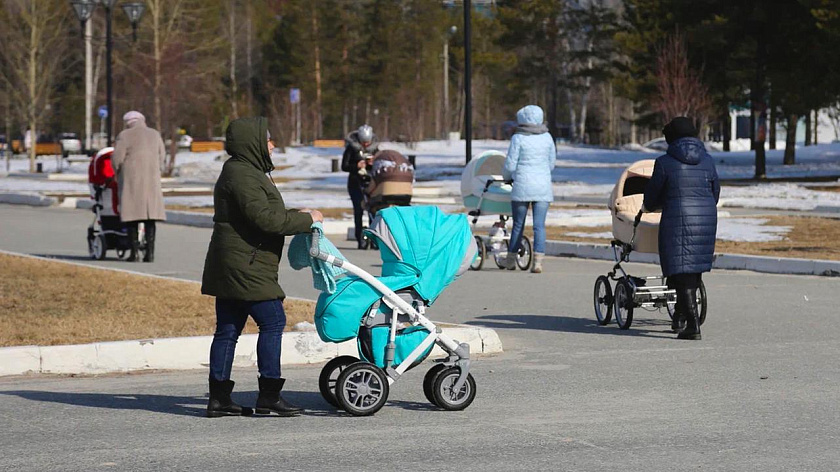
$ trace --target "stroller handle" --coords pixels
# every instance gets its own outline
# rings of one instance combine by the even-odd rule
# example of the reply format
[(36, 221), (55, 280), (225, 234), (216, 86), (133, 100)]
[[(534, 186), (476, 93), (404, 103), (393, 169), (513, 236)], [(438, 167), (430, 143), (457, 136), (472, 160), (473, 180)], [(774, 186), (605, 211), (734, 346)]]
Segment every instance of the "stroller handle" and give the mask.
[(309, 251), (310, 256), (314, 258), (319, 258), (321, 252), (319, 242), (321, 235), (321, 231), (317, 229), (312, 229), (312, 236), (311, 245)]

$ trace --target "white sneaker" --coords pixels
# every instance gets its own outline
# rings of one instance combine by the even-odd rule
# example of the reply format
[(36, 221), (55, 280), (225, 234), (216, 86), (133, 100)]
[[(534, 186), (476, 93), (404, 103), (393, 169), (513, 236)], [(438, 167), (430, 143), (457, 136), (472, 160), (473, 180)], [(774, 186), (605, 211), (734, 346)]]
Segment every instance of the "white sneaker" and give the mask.
[(531, 269), (532, 274), (533, 273), (542, 273), (542, 264), (544, 256), (544, 253), (534, 253), (534, 263)]

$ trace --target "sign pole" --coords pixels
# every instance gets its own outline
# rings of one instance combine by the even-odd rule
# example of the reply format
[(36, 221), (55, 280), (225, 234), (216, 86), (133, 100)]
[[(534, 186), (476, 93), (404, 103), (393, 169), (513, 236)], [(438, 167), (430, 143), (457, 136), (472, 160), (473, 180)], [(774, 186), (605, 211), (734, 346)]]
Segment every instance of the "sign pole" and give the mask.
[(471, 0), (464, 0), (464, 36), (465, 58), (465, 64), (464, 68), (465, 74), (464, 88), (465, 94), (465, 126), (466, 152), (466, 163), (470, 163), (472, 151), (472, 111), (471, 88), (471, 15)]

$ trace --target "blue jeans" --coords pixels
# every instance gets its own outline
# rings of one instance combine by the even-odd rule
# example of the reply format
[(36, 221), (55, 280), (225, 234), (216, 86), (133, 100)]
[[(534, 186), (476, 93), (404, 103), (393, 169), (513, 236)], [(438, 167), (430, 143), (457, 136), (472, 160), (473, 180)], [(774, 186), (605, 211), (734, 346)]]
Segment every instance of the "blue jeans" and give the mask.
[(225, 381), (230, 379), (236, 344), (249, 315), (253, 318), (259, 327), (259, 334), (257, 344), (257, 358), (260, 377), (277, 379), (281, 377), (280, 361), (282, 334), (286, 324), (286, 317), (282, 300), (253, 301), (233, 300), (216, 298), (216, 329), (210, 351), (210, 377), (215, 380)]
[(545, 243), (546, 239), (545, 224), (546, 217), (550, 202), (522, 202), (514, 201), (512, 203), (513, 227), (510, 242), (510, 250), (515, 252), (519, 250), (523, 233), (529, 205), (533, 207), (533, 226), (534, 234), (533, 251), (536, 253), (545, 253)]

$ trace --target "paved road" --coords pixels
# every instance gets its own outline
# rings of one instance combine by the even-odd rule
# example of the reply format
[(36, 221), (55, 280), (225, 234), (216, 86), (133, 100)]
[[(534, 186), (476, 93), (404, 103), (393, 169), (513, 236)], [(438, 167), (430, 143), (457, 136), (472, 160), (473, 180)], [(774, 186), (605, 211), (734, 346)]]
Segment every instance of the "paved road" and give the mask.
[[(210, 420), (200, 417), (206, 398), (205, 371), (72, 378), (45, 376), (0, 378), (0, 470), (331, 470), (734, 470), (839, 470), (840, 412), (840, 325), (836, 311), (838, 279), (717, 271), (706, 277), (710, 309), (701, 342), (681, 342), (668, 332), (667, 315), (640, 312), (630, 331), (596, 325), (590, 304), (593, 279), (608, 269), (608, 262), (550, 258), (542, 275), (487, 270), (469, 273), (449, 287), (430, 312), (435, 319), (491, 326), (499, 331), (506, 354), (478, 359), (474, 364), (479, 393), (474, 405), (460, 413), (430, 410), (421, 392), (422, 370), (412, 371), (394, 385), (388, 405), (373, 418), (353, 418), (331, 411), (317, 393), (318, 366), (285, 368), (290, 399), (307, 407), (310, 413), (300, 418), (234, 418)], [(0, 249), (84, 260), (88, 214), (80, 211), (0, 206)], [(131, 265), (132, 269), (192, 279), (199, 278), (209, 230), (162, 225), (157, 263)], [(309, 276), (282, 269), (281, 278), (289, 294), (313, 297)], [(234, 371), (239, 401), (253, 402), (257, 393), (254, 370)], [(347, 249), (346, 256), (375, 271), (375, 254)], [(651, 273), (656, 267), (635, 264), (632, 274)], [(125, 267), (129, 264), (106, 261), (98, 264)]]

